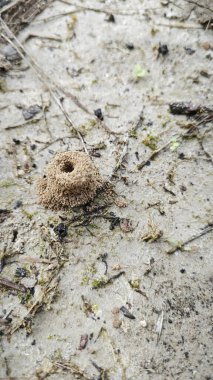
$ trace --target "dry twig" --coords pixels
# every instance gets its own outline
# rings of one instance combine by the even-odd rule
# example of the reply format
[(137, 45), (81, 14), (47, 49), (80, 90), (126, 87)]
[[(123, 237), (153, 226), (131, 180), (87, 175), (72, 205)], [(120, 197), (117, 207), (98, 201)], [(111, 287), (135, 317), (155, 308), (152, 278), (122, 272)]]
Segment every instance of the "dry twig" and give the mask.
[(179, 242), (173, 247), (165, 253), (169, 254), (172, 254), (179, 250), (183, 251), (186, 245), (199, 238), (207, 234), (212, 231), (213, 231), (213, 224), (204, 229), (203, 231), (196, 235), (188, 239), (183, 242)]
[(128, 150), (129, 136), (127, 136), (124, 142), (124, 146), (123, 150), (115, 167), (112, 174), (111, 175), (110, 179), (112, 179), (112, 178), (121, 166), (127, 154)]
[(6, 278), (1, 277), (0, 280), (0, 286), (1, 286), (12, 289), (23, 292), (24, 294), (27, 290), (26, 287), (23, 285), (17, 284), (11, 281)]

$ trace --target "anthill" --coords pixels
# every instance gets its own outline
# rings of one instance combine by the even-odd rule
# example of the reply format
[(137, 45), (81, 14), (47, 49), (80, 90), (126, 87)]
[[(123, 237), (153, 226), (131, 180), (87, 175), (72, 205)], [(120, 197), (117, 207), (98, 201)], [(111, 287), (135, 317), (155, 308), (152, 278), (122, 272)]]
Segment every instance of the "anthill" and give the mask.
[(47, 168), (47, 176), (39, 180), (38, 185), (38, 193), (41, 204), (48, 208), (57, 210), (86, 204), (93, 199), (97, 192), (103, 185), (103, 181), (97, 169), (87, 154), (82, 152), (63, 152), (55, 155), (55, 156)]

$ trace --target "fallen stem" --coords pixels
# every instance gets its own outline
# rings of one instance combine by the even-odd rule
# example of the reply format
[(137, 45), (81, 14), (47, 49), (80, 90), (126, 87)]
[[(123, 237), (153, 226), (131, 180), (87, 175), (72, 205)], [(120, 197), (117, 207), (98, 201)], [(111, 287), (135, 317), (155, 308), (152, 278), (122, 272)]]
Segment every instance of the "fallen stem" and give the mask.
[(119, 159), (111, 175), (110, 180), (111, 180), (117, 171), (118, 171), (122, 164), (126, 156), (128, 151), (129, 137), (130, 136), (127, 136), (124, 142), (124, 147)]
[(186, 29), (203, 29), (203, 27), (195, 24), (185, 24), (180, 22), (172, 23), (165, 23), (161, 22), (156, 24), (157, 26), (161, 26), (173, 28)]
[(152, 160), (161, 152), (171, 144), (174, 140), (174, 138), (177, 140), (181, 140), (186, 137), (191, 135), (189, 134), (199, 125), (195, 126), (193, 125), (191, 128), (184, 133), (179, 135), (173, 135), (171, 139), (165, 144), (154, 151), (153, 151), (147, 159), (143, 161), (139, 164), (137, 165), (137, 169), (140, 170), (145, 166), (146, 166), (148, 162)]
[(171, 140), (170, 140), (165, 144), (161, 147), (151, 153), (151, 154), (147, 159), (143, 161), (139, 164), (137, 165), (137, 169), (140, 170), (150, 161), (162, 151), (168, 146), (171, 144), (174, 138), (174, 135)]
[(24, 285), (20, 285), (15, 283), (11, 281), (6, 278), (1, 277), (0, 280), (0, 286), (2, 286), (16, 290), (20, 291), (24, 293), (28, 292), (27, 291), (27, 289)]
[(212, 225), (208, 227), (203, 231), (198, 234), (181, 243), (179, 243), (172, 248), (168, 251), (165, 253), (169, 254), (172, 254), (176, 252), (178, 250), (183, 250), (185, 246), (186, 245), (199, 238), (202, 236), (203, 236), (212, 231), (213, 231), (213, 225)]

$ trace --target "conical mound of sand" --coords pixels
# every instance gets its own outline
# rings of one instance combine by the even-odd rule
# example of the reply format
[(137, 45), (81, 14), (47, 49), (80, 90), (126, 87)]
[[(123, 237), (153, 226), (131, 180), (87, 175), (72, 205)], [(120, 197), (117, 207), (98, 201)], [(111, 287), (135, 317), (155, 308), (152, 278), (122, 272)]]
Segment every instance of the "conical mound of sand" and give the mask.
[(103, 181), (97, 169), (87, 154), (82, 152), (64, 152), (56, 154), (56, 155), (48, 166), (47, 175), (45, 178), (39, 180), (38, 185), (38, 193), (41, 204), (47, 208), (57, 210), (86, 204), (93, 199), (97, 192), (103, 185)]

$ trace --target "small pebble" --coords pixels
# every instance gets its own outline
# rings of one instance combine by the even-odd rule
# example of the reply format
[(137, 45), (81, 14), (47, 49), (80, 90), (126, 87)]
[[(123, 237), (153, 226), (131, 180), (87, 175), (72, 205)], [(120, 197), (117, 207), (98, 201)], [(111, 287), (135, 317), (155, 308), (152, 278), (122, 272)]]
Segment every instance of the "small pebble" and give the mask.
[(19, 139), (13, 138), (13, 142), (17, 145), (20, 145), (21, 141)]
[(113, 23), (115, 23), (115, 18), (113, 14), (109, 14), (109, 16), (108, 14), (105, 20), (105, 21)]
[(186, 186), (182, 185), (181, 184), (180, 189), (182, 192), (183, 192), (187, 190)]
[(185, 50), (188, 55), (191, 55), (195, 53), (195, 50), (194, 50), (189, 47), (184, 47)]
[(158, 49), (158, 53), (164, 56), (168, 54), (169, 52), (169, 50), (166, 44), (162, 45), (160, 44)]
[(22, 279), (20, 283), (26, 287), (27, 288), (32, 288), (34, 287), (36, 283), (36, 279), (34, 278), (28, 278), (26, 277)]
[(65, 237), (67, 234), (67, 226), (63, 223), (59, 223), (54, 229), (55, 234), (61, 239)]
[(22, 201), (21, 200), (17, 200), (14, 205), (14, 209), (16, 209), (22, 206)]
[(134, 44), (132, 43), (126, 43), (126, 45), (125, 45), (128, 50), (133, 50), (134, 48)]
[(140, 321), (140, 325), (145, 328), (146, 326), (147, 328), (147, 322), (145, 320), (141, 320), (143, 321)]
[(42, 109), (39, 105), (35, 104), (36, 105), (33, 105), (26, 109), (23, 109), (22, 112), (23, 116), (25, 120), (29, 120), (33, 118), (36, 114), (41, 112), (42, 110)]
[(122, 323), (122, 321), (118, 319), (114, 319), (113, 322), (113, 327), (116, 328), (120, 328), (120, 327)]
[(101, 108), (97, 108), (99, 109), (94, 110), (94, 113), (97, 118), (102, 121), (103, 121), (104, 118), (103, 115)]
[(15, 275), (18, 277), (22, 277), (22, 278), (26, 277), (27, 272), (25, 268), (17, 267)]
[(119, 314), (120, 310), (118, 307), (114, 307), (112, 310), (112, 314), (115, 314), (113, 315), (118, 314)]
[(202, 49), (208, 50), (212, 47), (211, 46), (209, 42), (204, 42), (201, 46), (204, 48)]
[(178, 157), (180, 159), (184, 159), (185, 157), (184, 153), (180, 153)]
[(131, 221), (129, 219), (125, 218), (121, 218), (120, 221), (120, 227), (123, 232), (130, 232), (134, 230), (134, 228)]

